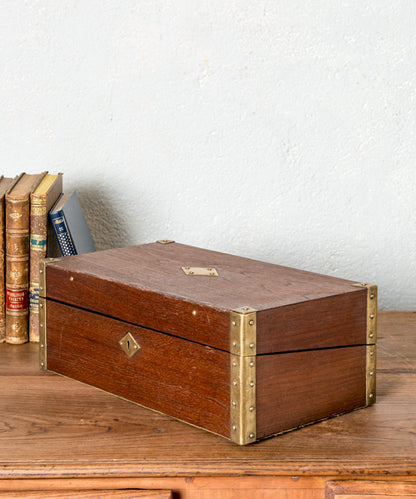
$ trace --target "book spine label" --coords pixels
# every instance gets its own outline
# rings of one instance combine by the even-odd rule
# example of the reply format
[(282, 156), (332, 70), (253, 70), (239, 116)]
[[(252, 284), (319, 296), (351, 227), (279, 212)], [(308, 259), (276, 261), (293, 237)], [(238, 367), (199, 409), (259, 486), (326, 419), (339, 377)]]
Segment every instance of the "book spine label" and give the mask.
[(73, 243), (69, 229), (62, 211), (58, 212), (59, 213), (50, 214), (50, 218), (54, 229), (61, 252), (63, 256), (69, 256), (77, 254), (76, 250)]
[(29, 270), (30, 270), (29, 281), (29, 341), (34, 342), (39, 342), (39, 261), (46, 256), (47, 240), (47, 219), (46, 196), (37, 197), (32, 195), (30, 209), (30, 249)]
[(25, 310), (28, 308), (28, 290), (24, 289), (20, 290), (14, 290), (8, 289), (6, 296), (6, 308), (10, 310), (16, 311)]
[(6, 197), (6, 341), (10, 343), (25, 343), (28, 339), (28, 291), (29, 269), (29, 198), (16, 200)]

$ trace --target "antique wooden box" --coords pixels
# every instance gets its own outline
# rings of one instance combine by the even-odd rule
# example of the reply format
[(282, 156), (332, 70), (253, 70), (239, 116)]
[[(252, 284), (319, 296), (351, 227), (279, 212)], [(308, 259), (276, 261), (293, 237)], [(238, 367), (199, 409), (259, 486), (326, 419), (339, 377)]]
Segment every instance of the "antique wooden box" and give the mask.
[(41, 367), (94, 386), (121, 397), (223, 436), (239, 444), (246, 444), (336, 415), (372, 404), (375, 400), (376, 325), (377, 287), (165, 241), (49, 260), (41, 264), (40, 305), (40, 357)]

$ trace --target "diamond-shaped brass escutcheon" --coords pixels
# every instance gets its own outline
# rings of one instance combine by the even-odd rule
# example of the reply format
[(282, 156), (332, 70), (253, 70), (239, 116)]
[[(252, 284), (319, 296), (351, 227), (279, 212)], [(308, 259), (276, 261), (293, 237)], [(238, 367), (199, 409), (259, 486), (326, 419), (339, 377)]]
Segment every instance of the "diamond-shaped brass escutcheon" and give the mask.
[(140, 346), (134, 338), (130, 332), (128, 332), (119, 342), (120, 345), (122, 349), (126, 354), (130, 358), (134, 356), (139, 350)]

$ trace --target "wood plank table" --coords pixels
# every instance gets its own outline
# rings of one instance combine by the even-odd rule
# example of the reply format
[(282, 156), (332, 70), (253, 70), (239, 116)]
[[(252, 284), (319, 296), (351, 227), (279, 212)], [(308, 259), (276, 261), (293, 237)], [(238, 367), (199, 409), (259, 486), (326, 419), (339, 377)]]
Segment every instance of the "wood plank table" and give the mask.
[(72, 380), (39, 370), (37, 360), (37, 345), (29, 344), (18, 346), (0, 344), (0, 497), (162, 497), (207, 499), (212, 498), (272, 498), (300, 499), (416, 497), (416, 312), (379, 312), (379, 323), (377, 385), (378, 393), (375, 405), (244, 447), (238, 446), (222, 438), (135, 405)]

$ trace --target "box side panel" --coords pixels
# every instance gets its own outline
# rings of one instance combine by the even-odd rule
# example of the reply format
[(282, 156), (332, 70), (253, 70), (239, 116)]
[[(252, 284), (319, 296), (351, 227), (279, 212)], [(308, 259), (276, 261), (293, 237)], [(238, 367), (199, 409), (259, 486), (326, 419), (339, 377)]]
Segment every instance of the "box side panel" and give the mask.
[[(47, 368), (53, 371), (96, 387), (213, 432), (229, 437), (230, 432), (229, 423), (230, 419), (229, 398), (230, 386), (229, 357), (227, 353), (164, 334), (148, 330), (90, 312), (47, 300)], [(138, 344), (137, 352), (130, 358), (119, 343), (128, 332)]]
[[(83, 308), (142, 326), (171, 334), (176, 336), (224, 350), (229, 350), (229, 312), (217, 309), (204, 303), (197, 303), (169, 295), (164, 295), (159, 292), (131, 286), (128, 281), (106, 280), (80, 272), (68, 271), (58, 266), (48, 265), (46, 269), (47, 283), (47, 297), (65, 303)], [(163, 282), (163, 274), (159, 277)]]
[(367, 292), (365, 288), (357, 288), (357, 291), (345, 293), (334, 296), (267, 310), (259, 311), (257, 315), (257, 353), (261, 354), (265, 353), (282, 352), (353, 345), (362, 345), (366, 343), (367, 300)]
[(259, 356), (257, 360), (257, 438), (261, 438), (355, 409), (366, 405), (366, 346), (353, 346), (349, 347), (268, 355)]

